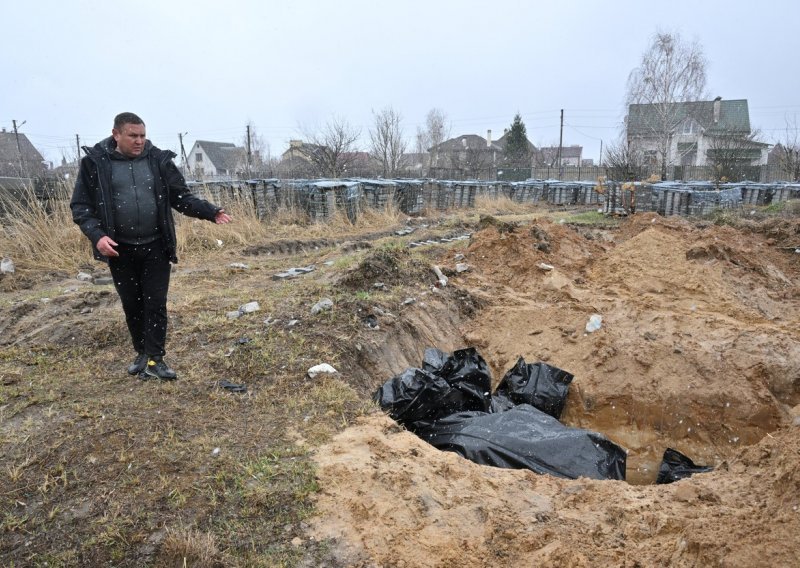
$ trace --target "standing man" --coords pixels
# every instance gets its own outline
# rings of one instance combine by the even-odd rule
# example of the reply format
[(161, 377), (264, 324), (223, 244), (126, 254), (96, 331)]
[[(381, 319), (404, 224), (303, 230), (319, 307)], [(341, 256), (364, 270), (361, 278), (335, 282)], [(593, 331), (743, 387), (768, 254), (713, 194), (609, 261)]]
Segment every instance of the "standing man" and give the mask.
[(191, 194), (173, 160), (175, 153), (158, 149), (146, 138), (144, 121), (135, 114), (126, 112), (115, 117), (111, 136), (98, 143), (93, 148), (83, 147), (87, 155), (82, 159), (71, 202), (73, 220), (92, 243), (95, 258), (108, 262), (116, 289), (120, 297), (131, 337), (137, 355), (128, 369), (128, 374), (174, 381), (178, 376), (164, 361), (167, 326), (166, 305), (171, 263), (176, 263), (176, 237), (172, 208), (186, 215), (225, 225), (233, 219), (222, 209)]

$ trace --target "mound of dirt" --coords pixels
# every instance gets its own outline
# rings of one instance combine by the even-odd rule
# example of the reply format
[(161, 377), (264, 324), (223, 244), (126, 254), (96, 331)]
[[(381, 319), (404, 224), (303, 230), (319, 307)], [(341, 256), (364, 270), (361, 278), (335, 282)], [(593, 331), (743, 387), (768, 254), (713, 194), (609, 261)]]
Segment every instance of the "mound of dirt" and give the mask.
[[(381, 416), (370, 417), (360, 427), (348, 430), (318, 454), (322, 492), (316, 535), (338, 537), (343, 559), (356, 565), (479, 566), (525, 564), (586, 566), (601, 565), (745, 566), (794, 564), (800, 551), (794, 535), (800, 526), (797, 470), (800, 442), (791, 408), (800, 403), (800, 271), (795, 256), (775, 246), (778, 239), (768, 231), (751, 231), (642, 214), (633, 216), (618, 230), (598, 239), (561, 224), (543, 221), (510, 229), (489, 223), (473, 235), (465, 260), (473, 269), (451, 277), (451, 284), (479, 297), (485, 307), (460, 326), (465, 345), (478, 346), (498, 381), (518, 356), (547, 362), (576, 375), (562, 422), (601, 432), (628, 450), (628, 483), (559, 480), (526, 472), (486, 468), (432, 448)], [(662, 453), (669, 446), (716, 470), (667, 486), (653, 486)], [(591, 314), (602, 315), (601, 329), (590, 333), (584, 329)]]
[(796, 426), (737, 454), (714, 471), (669, 485), (635, 486), (622, 482), (585, 480), (567, 481), (522, 470), (505, 470), (477, 465), (449, 452), (441, 452), (400, 428), (386, 416), (375, 414), (344, 432), (317, 453), (318, 477), (322, 490), (317, 501), (318, 513), (313, 524), (313, 537), (335, 539), (337, 559), (347, 566), (493, 566), (506, 565), (577, 566), (793, 566), (800, 548), (795, 536), (800, 528), (800, 441)]
[(79, 345), (84, 344), (105, 345), (110, 335), (117, 334), (121, 329), (122, 323), (115, 320), (99, 322), (91, 318), (74, 316), (86, 316), (96, 309), (105, 309), (120, 302), (109, 286), (96, 290), (90, 285), (69, 287), (51, 298), (47, 297), (23, 301), (13, 305), (7, 310), (0, 312), (0, 345), (62, 345), (66, 344)]
[[(474, 234), (468, 257), (479, 269), (470, 274), (464, 285), (486, 289), (496, 300), (465, 328), (467, 343), (479, 346), (498, 377), (519, 356), (547, 361), (576, 375), (564, 420), (569, 424), (599, 430), (629, 449), (629, 480), (650, 483), (665, 446), (672, 446), (704, 463), (719, 463), (743, 444), (751, 444), (787, 422), (787, 409), (800, 401), (800, 335), (794, 322), (799, 321), (798, 270), (791, 257), (769, 245), (763, 235), (714, 226), (694, 228), (685, 220), (646, 215), (635, 215), (618, 233), (614, 242), (588, 241), (567, 227), (552, 224), (538, 227), (551, 234), (549, 254), (536, 249), (537, 237), (523, 231), (503, 235), (490, 229)], [(586, 334), (584, 327), (592, 312), (604, 317), (601, 330)], [(541, 261), (554, 267), (547, 272), (538, 267)]]
[(422, 280), (424, 275), (429, 269), (414, 262), (408, 249), (404, 248), (390, 248), (382, 247), (370, 251), (358, 265), (346, 273), (338, 283), (352, 289), (370, 290), (378, 282), (388, 285), (393, 285), (400, 282)]

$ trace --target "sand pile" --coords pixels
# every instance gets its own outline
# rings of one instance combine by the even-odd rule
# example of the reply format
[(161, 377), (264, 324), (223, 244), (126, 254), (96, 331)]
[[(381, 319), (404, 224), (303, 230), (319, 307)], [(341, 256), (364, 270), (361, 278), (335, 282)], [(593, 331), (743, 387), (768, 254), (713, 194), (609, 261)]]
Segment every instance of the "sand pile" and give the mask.
[[(576, 375), (562, 422), (599, 431), (629, 450), (628, 483), (559, 480), (526, 472), (489, 469), (434, 449), (379, 415), (346, 432), (319, 453), (322, 513), (317, 536), (338, 536), (348, 561), (368, 565), (445, 566), (491, 566), (507, 564), (580, 565), (791, 565), (798, 560), (800, 442), (791, 409), (800, 402), (800, 272), (795, 255), (775, 246), (776, 238), (763, 231), (692, 225), (684, 220), (637, 214), (607, 238), (548, 221), (515, 228), (490, 226), (474, 234), (466, 256), (473, 269), (451, 280), (482, 299), (485, 307), (461, 329), (465, 345), (476, 345), (491, 367), (497, 382), (518, 357), (549, 362)], [(665, 448), (674, 448), (717, 470), (667, 486), (650, 486)], [(591, 314), (603, 316), (601, 329), (589, 334), (584, 328)]]

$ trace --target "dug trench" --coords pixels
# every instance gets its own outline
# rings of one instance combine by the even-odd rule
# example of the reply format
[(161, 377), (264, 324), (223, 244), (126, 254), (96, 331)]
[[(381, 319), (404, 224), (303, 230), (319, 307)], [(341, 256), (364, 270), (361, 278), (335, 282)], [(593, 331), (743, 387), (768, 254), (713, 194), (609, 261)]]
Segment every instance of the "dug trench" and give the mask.
[[(475, 345), (490, 366), (496, 383), (521, 355), (529, 362), (543, 361), (574, 374), (562, 423), (600, 432), (627, 450), (627, 482), (571, 480), (476, 465), (453, 454), (434, 449), (380, 413), (368, 416), (316, 452), (321, 488), (313, 536), (335, 540), (338, 561), (354, 565), (457, 566), (515, 565), (524, 554), (526, 564), (585, 566), (708, 565), (744, 566), (794, 563), (800, 551), (793, 536), (800, 527), (800, 441), (797, 432), (800, 395), (800, 293), (797, 257), (756, 226), (747, 230), (645, 214), (633, 216), (617, 230), (586, 231), (541, 219), (530, 224), (483, 223), (459, 259), (447, 248), (430, 255), (450, 278), (447, 286), (408, 306), (380, 332), (355, 345), (353, 369), (361, 388), (376, 387), (407, 367), (419, 367), (426, 346), (446, 350)], [(663, 453), (670, 447), (715, 470), (671, 485), (653, 485)], [(600, 329), (589, 333), (585, 325), (593, 313), (603, 317)], [(457, 260), (470, 268), (457, 274), (452, 268)], [(785, 230), (797, 236), (799, 226), (796, 221)]]
[[(110, 286), (48, 280), (10, 294), (0, 313), (0, 453), (7, 475), (0, 476), (0, 558), (6, 563), (60, 561), (65, 565), (180, 565), (184, 557), (197, 562), (197, 534), (218, 565), (437, 566), (549, 565), (554, 566), (788, 566), (800, 559), (800, 407), (800, 267), (793, 247), (800, 243), (800, 221), (783, 218), (733, 227), (639, 214), (614, 227), (588, 228), (536, 218), (510, 222), (488, 218), (475, 225), (429, 229), (426, 240), (470, 232), (470, 239), (409, 247), (420, 236), (382, 233), (371, 245), (347, 246), (337, 241), (221, 250), (215, 258), (178, 264), (170, 297), (173, 356), (182, 374), (177, 383), (161, 385), (129, 378), (120, 365), (130, 354), (118, 301)], [(543, 361), (574, 374), (562, 423), (600, 432), (627, 450), (627, 481), (572, 480), (479, 465), (426, 444), (368, 403), (378, 386), (407, 367), (419, 367), (426, 346), (450, 351), (474, 345), (490, 366), (496, 384), (521, 355), (529, 362)], [(668, 485), (653, 485), (658, 464), (668, 446), (715, 470)], [(334, 363), (339, 376), (312, 380), (304, 372), (318, 362)], [(290, 266), (315, 264), (316, 270), (285, 282), (272, 277)], [(248, 385), (245, 397), (214, 388), (218, 377)], [(225, 314), (256, 299), (262, 311), (229, 321)], [(313, 316), (308, 309), (324, 295), (333, 298), (333, 309)], [(430, 266), (438, 265), (450, 281), (439, 288)], [(603, 317), (598, 331), (585, 331), (592, 314)], [(11, 291), (20, 285), (9, 277), (2, 284)]]

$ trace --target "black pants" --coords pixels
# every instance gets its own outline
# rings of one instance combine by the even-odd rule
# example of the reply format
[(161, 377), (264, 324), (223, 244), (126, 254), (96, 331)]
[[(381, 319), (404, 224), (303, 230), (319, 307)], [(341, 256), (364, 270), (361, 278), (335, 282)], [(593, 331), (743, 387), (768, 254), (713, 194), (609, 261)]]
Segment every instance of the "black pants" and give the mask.
[(120, 297), (134, 348), (138, 352), (153, 356), (164, 356), (167, 328), (167, 297), (171, 267), (161, 240), (144, 245), (131, 245), (121, 244), (116, 248), (120, 256), (109, 258), (109, 265), (116, 289)]

